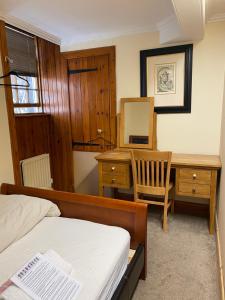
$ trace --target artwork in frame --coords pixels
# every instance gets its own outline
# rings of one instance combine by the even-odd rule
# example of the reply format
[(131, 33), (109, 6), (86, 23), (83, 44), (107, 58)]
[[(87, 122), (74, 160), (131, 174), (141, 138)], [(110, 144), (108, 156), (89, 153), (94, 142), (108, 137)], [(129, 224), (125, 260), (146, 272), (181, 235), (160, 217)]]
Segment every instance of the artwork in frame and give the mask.
[(192, 43), (187, 45), (175, 46), (171, 47), (143, 50), (140, 53), (141, 79), (141, 97), (155, 97), (155, 111), (158, 113), (191, 113), (191, 98), (192, 76), (192, 57), (193, 47)]
[(155, 76), (154, 80), (155, 88), (155, 94), (166, 94), (175, 93), (176, 79), (175, 77), (176, 63), (172, 63), (168, 64), (156, 64), (155, 67)]

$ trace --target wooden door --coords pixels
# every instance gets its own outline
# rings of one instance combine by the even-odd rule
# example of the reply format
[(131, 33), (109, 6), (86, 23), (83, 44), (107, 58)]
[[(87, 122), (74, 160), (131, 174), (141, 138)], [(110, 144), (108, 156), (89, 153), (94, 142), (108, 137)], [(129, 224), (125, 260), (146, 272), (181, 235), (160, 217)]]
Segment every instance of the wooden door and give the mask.
[(75, 57), (70, 57), (67, 61), (68, 65), (70, 108), (71, 125), (73, 148), (74, 150), (89, 151), (104, 151), (115, 147), (115, 128), (116, 124), (115, 111), (115, 65), (114, 56), (112, 59), (112, 48), (107, 54), (108, 47), (99, 53), (99, 48), (95, 49), (73, 52)]

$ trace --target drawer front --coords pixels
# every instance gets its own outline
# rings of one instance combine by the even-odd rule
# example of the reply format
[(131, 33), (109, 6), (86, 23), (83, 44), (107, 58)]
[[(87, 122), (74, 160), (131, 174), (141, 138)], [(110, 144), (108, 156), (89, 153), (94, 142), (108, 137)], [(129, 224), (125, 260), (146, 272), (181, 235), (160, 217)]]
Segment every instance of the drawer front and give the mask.
[(197, 184), (182, 182), (181, 181), (178, 185), (178, 191), (177, 191), (179, 195), (183, 195), (195, 197), (201, 197), (206, 198), (210, 197), (210, 184)]
[(129, 165), (117, 163), (103, 163), (102, 165), (102, 169), (103, 173), (114, 174), (123, 174), (129, 172)]
[(130, 186), (130, 180), (129, 173), (123, 174), (117, 174), (107, 173), (103, 173), (102, 180), (103, 178), (103, 185), (106, 186), (122, 188), (129, 188)]
[(180, 181), (193, 182), (193, 183), (195, 182), (200, 183), (200, 182), (204, 184), (205, 183), (207, 183), (211, 181), (211, 171), (209, 170), (194, 169), (188, 168), (180, 168), (179, 171), (179, 179)]

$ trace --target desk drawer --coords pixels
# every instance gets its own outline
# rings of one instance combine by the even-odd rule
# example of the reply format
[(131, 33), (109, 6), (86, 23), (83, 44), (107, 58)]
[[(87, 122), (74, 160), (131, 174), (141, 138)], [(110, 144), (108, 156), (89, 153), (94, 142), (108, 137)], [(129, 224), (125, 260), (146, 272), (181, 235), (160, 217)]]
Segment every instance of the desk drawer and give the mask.
[(188, 196), (197, 197), (209, 198), (210, 196), (210, 184), (198, 184), (182, 182), (179, 182), (178, 187), (178, 191), (176, 192), (180, 195), (184, 195)]
[(130, 186), (130, 178), (129, 173), (120, 174), (116, 174), (106, 173), (103, 172), (102, 181), (103, 179), (103, 185), (106, 186), (122, 188), (129, 188)]
[(129, 172), (129, 166), (128, 164), (112, 163), (103, 163), (102, 166), (102, 171), (105, 173), (118, 175), (116, 174), (123, 174)]
[(183, 182), (183, 181), (188, 182), (193, 182), (205, 184), (205, 183), (209, 183), (211, 180), (211, 171), (207, 170), (196, 169), (186, 168), (180, 168), (179, 171), (179, 180)]

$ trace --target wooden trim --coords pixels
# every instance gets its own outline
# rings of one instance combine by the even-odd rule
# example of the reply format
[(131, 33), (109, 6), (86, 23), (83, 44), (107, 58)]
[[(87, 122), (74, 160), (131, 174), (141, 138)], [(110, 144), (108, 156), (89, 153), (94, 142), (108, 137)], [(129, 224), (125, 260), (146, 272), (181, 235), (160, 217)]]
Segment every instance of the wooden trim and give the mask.
[(32, 117), (30, 116), (34, 117), (47, 116), (51, 117), (50, 116), (50, 115), (49, 113), (45, 113), (41, 112), (39, 113), (34, 113), (20, 114), (15, 114), (15, 118)]
[(41, 73), (39, 59), (39, 54), (38, 43), (38, 39), (36, 35), (34, 38), (36, 50), (36, 59), (37, 75), (38, 92), (38, 103), (40, 108), (40, 105), (42, 109), (42, 113), (44, 111), (43, 102), (41, 87), (42, 87), (41, 84)]
[[(21, 178), (19, 159), (18, 148), (15, 119), (13, 102), (12, 91), (11, 87), (5, 87), (6, 105), (7, 106), (8, 120), (10, 134), (12, 157), (15, 183), (18, 185), (22, 184), (22, 176)], [(0, 20), (0, 52), (2, 63), (2, 69), (4, 74), (5, 74), (9, 72), (9, 64), (6, 62), (5, 57), (8, 56), (7, 42), (6, 37), (5, 24), (4, 22)], [(3, 80), (5, 84), (10, 84), (10, 79), (11, 78), (7, 77)]]
[(217, 256), (218, 262), (219, 274), (220, 290), (221, 296), (221, 300), (225, 300), (225, 293), (224, 278), (224, 274), (222, 260), (221, 251), (220, 234), (218, 223), (218, 219), (216, 215), (215, 220), (216, 218), (216, 232)]
[(6, 195), (11, 194), (22, 194), (47, 199), (57, 204), (61, 212), (61, 217), (75, 218), (87, 220), (104, 224), (122, 227), (130, 232), (131, 238), (131, 248), (136, 249), (140, 243), (145, 247), (145, 260), (144, 277), (146, 276), (147, 268), (147, 205), (144, 204), (132, 203), (125, 201), (120, 201), (103, 197), (56, 191), (39, 189), (8, 184), (1, 184), (1, 193)]
[[(121, 98), (120, 107), (120, 147), (123, 148), (123, 147), (128, 148), (149, 149), (153, 149), (155, 142), (154, 137), (153, 139), (154, 133), (154, 98), (152, 97), (142, 97), (140, 98)], [(149, 124), (149, 143), (147, 144), (129, 144), (131, 143), (126, 144), (124, 143), (125, 127), (125, 103), (129, 103), (132, 102), (149, 102), (150, 105), (149, 110), (150, 119)]]
[(34, 104), (28, 103), (14, 103), (13, 106), (17, 108), (26, 107), (40, 107), (43, 106), (39, 103), (32, 103)]

